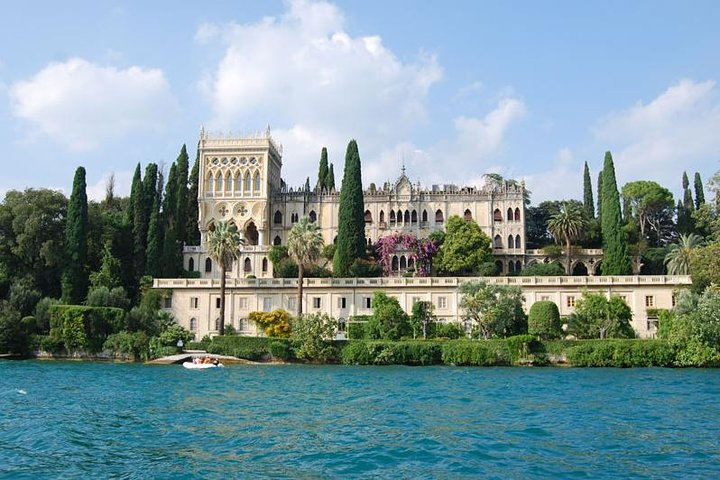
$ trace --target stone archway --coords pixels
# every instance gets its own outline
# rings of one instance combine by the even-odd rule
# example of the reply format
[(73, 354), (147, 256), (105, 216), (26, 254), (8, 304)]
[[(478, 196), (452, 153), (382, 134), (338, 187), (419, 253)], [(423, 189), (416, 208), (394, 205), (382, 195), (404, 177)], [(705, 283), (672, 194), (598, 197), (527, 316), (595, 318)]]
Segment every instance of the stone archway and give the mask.
[(574, 265), (571, 272), (572, 276), (588, 276), (588, 268), (583, 262), (579, 261), (574, 264)]
[(246, 226), (244, 234), (246, 245), (258, 245), (259, 235), (257, 228), (254, 222), (250, 221)]

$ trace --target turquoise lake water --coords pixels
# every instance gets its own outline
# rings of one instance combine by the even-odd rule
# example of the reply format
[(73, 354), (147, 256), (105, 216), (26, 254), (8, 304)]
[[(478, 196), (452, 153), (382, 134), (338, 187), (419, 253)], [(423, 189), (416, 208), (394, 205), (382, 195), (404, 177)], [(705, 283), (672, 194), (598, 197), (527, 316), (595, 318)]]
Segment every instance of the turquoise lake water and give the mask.
[(528, 478), (720, 478), (720, 370), (400, 367), (292, 366), (255, 365), (193, 372), (177, 366), (26, 361), (0, 361), (0, 478)]

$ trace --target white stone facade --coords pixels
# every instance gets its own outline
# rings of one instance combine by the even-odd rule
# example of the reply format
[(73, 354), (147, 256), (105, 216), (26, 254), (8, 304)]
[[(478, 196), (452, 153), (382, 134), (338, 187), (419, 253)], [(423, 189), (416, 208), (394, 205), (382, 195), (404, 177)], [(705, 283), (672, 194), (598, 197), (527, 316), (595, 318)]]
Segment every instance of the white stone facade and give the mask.
[[(438, 277), (416, 278), (305, 278), (303, 303), (305, 313), (326, 312), (344, 325), (352, 316), (371, 315), (370, 300), (375, 291), (381, 291), (398, 299), (404, 310), (410, 314), (414, 302), (422, 300), (432, 302), (439, 320), (446, 322), (455, 321), (462, 322), (462, 313), (459, 308), (458, 285), (471, 280), (482, 280), (489, 283), (521, 286), (524, 296), (524, 305), (526, 312), (536, 301), (547, 300), (556, 302), (563, 317), (572, 313), (575, 302), (587, 291), (622, 296), (633, 312), (632, 326), (640, 338), (653, 338), (656, 332), (656, 319), (648, 316), (648, 309), (671, 309), (674, 305), (674, 292), (691, 284), (690, 276), (599, 276), (595, 277), (502, 277), (476, 278)], [(226, 325), (231, 325), (242, 335), (261, 335), (260, 329), (247, 319), (251, 311), (270, 311), (279, 308), (295, 313), (297, 298), (297, 279), (251, 279), (237, 278), (227, 280), (226, 303)], [(219, 279), (155, 279), (154, 287), (172, 290), (171, 301), (166, 305), (180, 325), (192, 331), (198, 340), (206, 335), (216, 335), (219, 312)]]

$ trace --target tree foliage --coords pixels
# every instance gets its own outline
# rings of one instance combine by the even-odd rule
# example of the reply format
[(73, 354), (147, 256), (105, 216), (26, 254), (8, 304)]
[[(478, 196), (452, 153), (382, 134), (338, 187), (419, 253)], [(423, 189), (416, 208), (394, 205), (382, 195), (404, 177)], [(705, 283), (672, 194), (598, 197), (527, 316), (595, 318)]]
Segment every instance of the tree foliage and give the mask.
[(305, 269), (320, 258), (324, 244), (322, 236), (317, 224), (310, 222), (309, 217), (303, 216), (292, 228), (288, 236), (288, 254), (298, 267), (298, 315), (302, 315), (303, 283)]
[(529, 311), (528, 320), (528, 333), (539, 337), (543, 339), (549, 339), (560, 338), (563, 333), (559, 310), (556, 304), (551, 301), (538, 301), (532, 305)]
[(225, 310), (225, 296), (226, 274), (227, 269), (238, 256), (239, 250), (244, 243), (234, 223), (220, 221), (215, 224), (215, 228), (209, 233), (207, 246), (208, 250), (208, 254), (220, 268), (220, 303), (219, 334), (224, 336)]
[(295, 354), (298, 358), (313, 361), (326, 362), (332, 358), (335, 354), (335, 349), (333, 343), (337, 329), (337, 321), (326, 314), (310, 314), (293, 318), (290, 322), (292, 332), (290, 337), (292, 341)]
[(604, 162), (602, 186), (602, 221), (601, 219), (603, 252), (602, 271), (603, 275), (625, 275), (633, 272), (622, 226), (621, 212), (614, 167), (612, 156), (610, 152), (606, 152)]
[(473, 335), (485, 339), (496, 337), (506, 337), (527, 332), (527, 318), (522, 307), (523, 297), (521, 288), (513, 286), (495, 285), (477, 281), (470, 281), (462, 284), (458, 290), (462, 296), (459, 307), (461, 308), (463, 319), (473, 323)]
[(548, 228), (557, 242), (564, 241), (565, 245), (566, 259), (566, 273), (571, 276), (571, 260), (572, 242), (577, 239), (582, 235), (586, 222), (583, 211), (580, 207), (570, 202), (566, 202), (561, 205), (559, 212), (551, 217), (548, 223)]
[(77, 167), (75, 174), (72, 193), (68, 204), (66, 228), (65, 229), (66, 263), (62, 279), (62, 288), (64, 301), (75, 304), (81, 303), (86, 297), (88, 288), (87, 255), (88, 220), (88, 206), (86, 190), (86, 175), (84, 167)]
[(524, 268), (520, 273), (521, 276), (561, 276), (565, 274), (565, 269), (557, 262), (550, 262), (548, 263), (535, 263)]
[(264, 333), (269, 337), (286, 338), (290, 337), (292, 330), (290, 319), (290, 314), (286, 311), (282, 309), (276, 309), (270, 312), (250, 312), (248, 318), (263, 328)]
[(327, 185), (329, 169), (328, 162), (327, 148), (323, 147), (321, 152), (321, 156), (319, 164), (318, 179), (316, 189), (321, 192), (328, 189), (328, 185)]
[(411, 334), (411, 329), (408, 315), (404, 311), (396, 298), (388, 296), (383, 292), (377, 292), (373, 293), (372, 303), (373, 313), (370, 317), (366, 326), (366, 331), (367, 337), (372, 339), (393, 340), (398, 340), (402, 337)]
[(446, 232), (443, 243), (438, 252), (435, 263), (438, 273), (453, 275), (475, 275), (482, 271), (483, 265), (492, 262), (492, 256), (489, 238), (473, 220), (466, 220), (458, 216), (454, 215), (448, 218), (446, 225)]
[(652, 181), (634, 181), (623, 185), (622, 193), (625, 209), (632, 218), (639, 229), (640, 244), (646, 243), (652, 246), (658, 246), (665, 243), (673, 232), (674, 226), (672, 221), (674, 204), (673, 195), (669, 190)]
[(698, 248), (702, 242), (702, 238), (695, 234), (683, 235), (680, 236), (678, 243), (672, 245), (664, 260), (669, 275), (686, 275), (690, 274), (691, 259), (693, 249)]
[(574, 310), (568, 321), (568, 332), (579, 339), (606, 338), (634, 338), (635, 334), (630, 322), (632, 318), (632, 311), (625, 301), (620, 296), (613, 296), (609, 299), (602, 293), (584, 292), (581, 299), (576, 302)]
[(338, 232), (335, 255), (333, 261), (333, 276), (342, 277), (348, 275), (350, 267), (356, 259), (364, 257), (366, 242), (365, 238), (364, 205), (364, 199), (362, 187), (361, 168), (360, 158), (356, 141), (351, 140), (347, 148), (343, 180), (341, 188), (338, 221)]
[(595, 218), (595, 208), (594, 204), (592, 186), (589, 168), (587, 162), (584, 163), (583, 186), (583, 205), (585, 213), (587, 219), (591, 219)]

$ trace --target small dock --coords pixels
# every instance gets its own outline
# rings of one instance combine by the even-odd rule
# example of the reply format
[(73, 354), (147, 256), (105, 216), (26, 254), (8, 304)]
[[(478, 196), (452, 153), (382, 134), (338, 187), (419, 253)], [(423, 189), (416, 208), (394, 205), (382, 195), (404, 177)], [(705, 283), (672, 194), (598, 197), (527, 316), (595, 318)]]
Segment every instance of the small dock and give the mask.
[(155, 365), (160, 365), (181, 364), (186, 361), (191, 362), (193, 358), (201, 358), (208, 356), (219, 361), (225, 365), (232, 364), (253, 364), (258, 363), (252, 361), (232, 356), (213, 354), (209, 354), (203, 351), (189, 351), (184, 353), (154, 359), (146, 362), (146, 364)]

